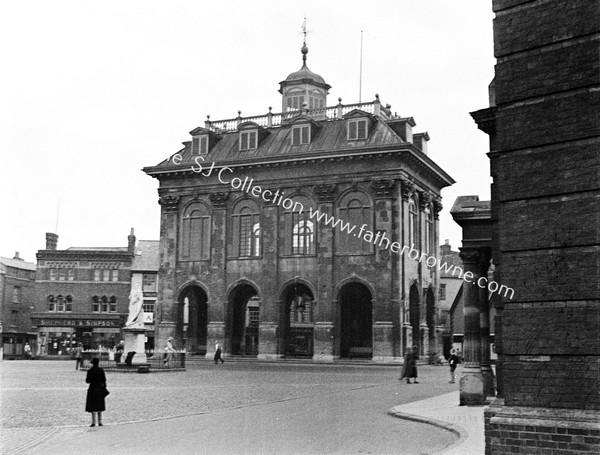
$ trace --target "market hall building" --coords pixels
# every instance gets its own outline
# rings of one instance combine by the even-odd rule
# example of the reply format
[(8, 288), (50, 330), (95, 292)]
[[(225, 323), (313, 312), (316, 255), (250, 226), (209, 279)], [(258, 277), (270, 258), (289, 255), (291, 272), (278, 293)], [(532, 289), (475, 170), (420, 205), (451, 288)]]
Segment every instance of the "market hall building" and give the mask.
[(209, 355), (218, 340), (228, 355), (248, 355), (270, 360), (290, 356), (330, 361), (337, 358), (360, 357), (383, 361), (401, 357), (406, 348), (417, 344), (422, 355), (440, 351), (442, 327), (438, 326), (438, 269), (410, 259), (399, 249), (406, 244), (431, 257), (438, 257), (438, 212), (442, 209), (440, 190), (455, 182), (427, 154), (428, 133), (413, 133), (414, 119), (396, 115), (377, 98), (372, 102), (327, 107), (328, 83), (306, 67), (307, 45), (302, 46), (303, 66), (280, 83), (283, 112), (254, 116), (212, 122), (209, 117), (204, 126), (195, 128), (181, 150), (157, 165), (144, 168), (145, 173), (159, 180), (161, 219), (159, 284), (155, 324), (157, 344), (162, 345), (172, 335), (177, 347), (184, 347), (192, 353)]

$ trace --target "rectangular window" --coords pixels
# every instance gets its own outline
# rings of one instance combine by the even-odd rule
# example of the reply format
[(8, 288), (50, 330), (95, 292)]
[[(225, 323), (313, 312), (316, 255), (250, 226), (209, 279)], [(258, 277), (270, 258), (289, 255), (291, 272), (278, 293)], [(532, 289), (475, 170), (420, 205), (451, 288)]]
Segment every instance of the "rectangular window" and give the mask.
[(101, 305), (101, 311), (104, 312), (108, 312), (108, 301), (103, 299)]
[(60, 312), (64, 312), (65, 310), (65, 303), (63, 298), (58, 298), (57, 303), (57, 311)]
[(72, 301), (68, 300), (67, 300), (65, 304), (65, 311), (68, 312), (72, 312)]
[(198, 155), (199, 153), (199, 148), (200, 138), (198, 137), (194, 137), (192, 140), (192, 155)]
[(252, 150), (257, 148), (257, 131), (250, 131), (246, 132), (240, 132), (240, 151), (248, 150)]
[(115, 300), (115, 302), (111, 301), (109, 305), (109, 309), (111, 313), (116, 313), (117, 309), (117, 305)]
[(199, 136), (192, 139), (192, 155), (207, 155), (209, 150), (209, 139), (207, 134), (203, 136)]
[(94, 272), (94, 281), (100, 281), (101, 279), (101, 269), (95, 269)]
[(112, 272), (112, 280), (113, 282), (117, 282), (119, 279), (119, 270), (117, 269), (113, 269)]
[(15, 286), (13, 289), (13, 297), (12, 302), (16, 304), (20, 304), (21, 302), (21, 287), (19, 287)]
[(144, 300), (143, 305), (143, 309), (144, 313), (154, 313), (154, 309), (155, 301), (153, 300)]
[(66, 269), (62, 268), (58, 269), (58, 279), (62, 281), (64, 281), (66, 277)]
[(111, 270), (109, 269), (104, 269), (103, 272), (103, 281), (110, 281), (110, 274)]
[(57, 272), (55, 268), (51, 268), (50, 271), (50, 280), (56, 280), (57, 278)]
[(68, 269), (67, 271), (68, 275), (68, 279), (69, 281), (73, 281), (74, 279), (74, 269)]
[(99, 302), (94, 302), (93, 305), (93, 312), (97, 313), (100, 312), (100, 306)]
[(153, 274), (144, 274), (143, 277), (143, 292), (156, 292), (156, 278), (157, 276)]
[(52, 299), (52, 301), (48, 301), (48, 311), (50, 312), (54, 312), (55, 310), (55, 303)]
[(442, 300), (446, 300), (446, 284), (440, 284), (439, 293), (439, 299)]
[(362, 140), (367, 138), (368, 129), (367, 126), (367, 120), (363, 119), (359, 120), (348, 120), (348, 140)]
[(307, 124), (303, 126), (294, 126), (292, 129), (292, 145), (304, 145), (310, 143), (310, 128)]

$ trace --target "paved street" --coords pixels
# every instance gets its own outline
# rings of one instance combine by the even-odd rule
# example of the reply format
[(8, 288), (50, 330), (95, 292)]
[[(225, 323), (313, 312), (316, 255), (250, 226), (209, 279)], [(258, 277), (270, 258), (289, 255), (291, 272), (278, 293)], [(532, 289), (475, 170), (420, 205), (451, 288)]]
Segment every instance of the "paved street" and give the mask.
[(108, 387), (111, 392), (104, 415), (104, 427), (89, 428), (90, 417), (84, 410), (86, 388), (85, 373), (74, 371), (74, 362), (54, 361), (5, 361), (0, 364), (2, 412), (1, 418), (2, 454), (135, 453), (261, 454), (343, 454), (362, 453), (385, 454), (412, 454), (435, 453), (452, 443), (457, 436), (434, 426), (391, 417), (387, 411), (394, 406), (448, 393), (457, 389), (457, 384), (447, 384), (448, 367), (420, 367), (420, 385), (407, 385), (398, 381), (400, 366), (332, 365), (275, 363), (227, 362), (223, 365), (201, 362), (190, 365), (186, 372), (139, 374), (107, 372)]

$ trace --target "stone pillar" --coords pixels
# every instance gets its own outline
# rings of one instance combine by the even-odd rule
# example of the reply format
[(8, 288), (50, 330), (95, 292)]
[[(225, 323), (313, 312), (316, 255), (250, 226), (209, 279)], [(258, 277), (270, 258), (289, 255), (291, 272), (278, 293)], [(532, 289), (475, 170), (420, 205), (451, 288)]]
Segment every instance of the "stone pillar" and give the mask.
[(481, 338), (480, 315), (480, 293), (476, 283), (481, 273), (482, 253), (476, 249), (466, 248), (461, 248), (460, 256), (463, 262), (465, 282), (463, 283), (464, 321), (464, 366), (462, 376), (460, 380), (460, 405), (481, 405), (485, 403), (484, 381), (481, 369)]
[(374, 323), (373, 328), (373, 355), (372, 360), (375, 362), (390, 362), (394, 360), (393, 344), (394, 326), (392, 322), (381, 322), (379, 321)]
[(274, 322), (261, 322), (259, 325), (259, 353), (257, 357), (258, 359), (267, 360), (276, 360), (282, 357), (282, 355), (278, 353), (278, 324)]
[(180, 196), (166, 194), (160, 197), (159, 202), (161, 206), (161, 225), (159, 249), (159, 258), (160, 264), (158, 278), (159, 287), (158, 288), (155, 330), (155, 345), (157, 350), (164, 350), (168, 336), (175, 338), (175, 329), (174, 312), (176, 312), (177, 297), (176, 293), (177, 289), (176, 276), (175, 272), (177, 260), (179, 204)]
[[(495, 379), (493, 371), (491, 367), (490, 350), (490, 345), (489, 341), (490, 331), (489, 302), (487, 288), (482, 288), (478, 286), (480, 303), (481, 355), (481, 370), (484, 382), (484, 397), (495, 397)], [(483, 254), (480, 273), (482, 277), (487, 277), (489, 266), (489, 254)]]
[(334, 358), (333, 352), (334, 330), (334, 324), (330, 322), (316, 322), (314, 329), (314, 347), (313, 360), (321, 362), (332, 362)]
[[(313, 346), (313, 359), (319, 361), (332, 361), (335, 355), (336, 329), (334, 322), (336, 319), (334, 302), (335, 296), (333, 296), (334, 288), (333, 272), (334, 268), (334, 242), (333, 229), (319, 222), (316, 227), (318, 244), (316, 250), (318, 260), (319, 274), (317, 285), (317, 293), (315, 297), (317, 304), (314, 314), (315, 322)], [(321, 213), (334, 214), (333, 202), (336, 196), (337, 189), (335, 185), (321, 185), (314, 188), (318, 203), (318, 209)]]

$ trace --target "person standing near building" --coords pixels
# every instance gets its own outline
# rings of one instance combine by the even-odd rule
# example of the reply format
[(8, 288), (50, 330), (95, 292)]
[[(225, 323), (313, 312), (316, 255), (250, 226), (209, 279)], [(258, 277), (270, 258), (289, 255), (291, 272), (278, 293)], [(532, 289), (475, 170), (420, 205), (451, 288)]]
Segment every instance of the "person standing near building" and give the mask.
[(31, 360), (31, 348), (29, 344), (29, 343), (26, 342), (24, 346), (24, 351), (25, 359), (29, 360), (30, 358)]
[(105, 398), (108, 394), (106, 386), (106, 378), (104, 370), (99, 367), (99, 359), (96, 357), (92, 359), (92, 367), (87, 371), (86, 381), (89, 385), (87, 393), (85, 411), (92, 413), (92, 423), (89, 427), (94, 427), (97, 419), (98, 426), (103, 426), (102, 421), (102, 412), (105, 411)]
[(450, 374), (451, 380), (448, 382), (452, 383), (455, 383), (455, 373), (457, 366), (460, 362), (460, 358), (457, 355), (457, 353), (455, 349), (451, 349), (451, 354), (448, 360), (449, 361), (450, 369)]
[(218, 341), (216, 341), (215, 346), (215, 351), (214, 360), (215, 364), (217, 364), (219, 360), (220, 360), (223, 365), (224, 361), (222, 357), (222, 349)]
[[(406, 378), (408, 384), (418, 383), (417, 378), (418, 375), (417, 370), (418, 351), (418, 347), (415, 346), (411, 349), (407, 350), (404, 358), (404, 362), (401, 379)], [(413, 383), (410, 379), (414, 379)]]
[(83, 350), (82, 343), (78, 343), (78, 344), (75, 350), (76, 368), (77, 371), (79, 367), (83, 367)]
[(169, 337), (166, 344), (165, 348), (165, 352), (164, 365), (166, 365), (171, 361), (174, 350), (173, 343), (172, 344), (173, 338)]

